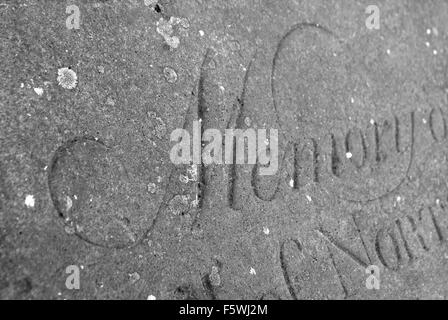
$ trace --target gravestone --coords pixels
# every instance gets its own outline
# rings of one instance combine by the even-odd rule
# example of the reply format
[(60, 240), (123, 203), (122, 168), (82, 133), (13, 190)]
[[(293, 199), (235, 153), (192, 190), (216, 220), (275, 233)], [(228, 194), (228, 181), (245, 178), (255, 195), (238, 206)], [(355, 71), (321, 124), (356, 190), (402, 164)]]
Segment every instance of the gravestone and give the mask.
[[(286, 299), (447, 299), (448, 289), (446, 276), (448, 255), (447, 108), (446, 50), (448, 5), (444, 2), (369, 1), (230, 1), (180, 0), (74, 1), (69, 11), (64, 3), (23, 0), (0, 5), (0, 22), (3, 31), (0, 103), (0, 297), (4, 299)], [(260, 175), (261, 164), (172, 164), (170, 133), (181, 127), (191, 132), (195, 121), (201, 120), (201, 130), (252, 129), (278, 129), (278, 170), (272, 175)], [(374, 10), (379, 23), (369, 28)]]

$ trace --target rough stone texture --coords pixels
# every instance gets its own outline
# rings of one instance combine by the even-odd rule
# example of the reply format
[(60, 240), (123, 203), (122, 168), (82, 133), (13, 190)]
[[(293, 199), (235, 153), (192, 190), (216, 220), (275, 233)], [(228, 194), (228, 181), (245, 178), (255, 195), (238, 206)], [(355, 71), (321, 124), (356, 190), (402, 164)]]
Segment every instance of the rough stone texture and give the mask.
[[(372, 1), (257, 0), (65, 1), (22, 0), (0, 3), (1, 49), (0, 94), (0, 297), (4, 299), (146, 299), (151, 295), (159, 299), (353, 299), (402, 298), (444, 299), (448, 296), (447, 269), (448, 214), (447, 153), (447, 67), (448, 4), (444, 1), (375, 1), (381, 12), (381, 30), (367, 30), (365, 9)], [(177, 128), (188, 127), (200, 116), (204, 128), (279, 128), (280, 168), (275, 176), (259, 177), (252, 166), (175, 167), (169, 160), (170, 133)], [(67, 67), (77, 72), (77, 86), (71, 90), (58, 86), (58, 69)], [(66, 6), (73, 4), (81, 8), (80, 30), (66, 29)], [(67, 265), (79, 265), (81, 290), (68, 290), (65, 285)], [(366, 290), (367, 266), (379, 266), (381, 289)], [(34, 207), (24, 200), (31, 194), (35, 199)]]

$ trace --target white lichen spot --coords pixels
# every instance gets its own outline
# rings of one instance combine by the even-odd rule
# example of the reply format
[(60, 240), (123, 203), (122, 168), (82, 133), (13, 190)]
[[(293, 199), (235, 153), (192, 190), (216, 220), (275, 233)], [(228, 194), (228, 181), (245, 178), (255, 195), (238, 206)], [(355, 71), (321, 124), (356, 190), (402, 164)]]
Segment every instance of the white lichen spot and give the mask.
[(355, 100), (352, 96), (351, 99), (351, 103), (354, 104)]
[(109, 96), (108, 98), (107, 96), (106, 103), (108, 106), (113, 106), (111, 107), (115, 106), (115, 100), (111, 97)]
[(164, 37), (171, 36), (173, 32), (173, 30), (172, 25), (168, 22), (170, 21), (165, 21), (163, 17), (161, 18), (160, 18), (156, 24), (157, 28), (156, 31)]
[(354, 155), (350, 152), (348, 152), (347, 151), (346, 156), (347, 159), (351, 159), (353, 156)]
[(427, 121), (424, 117), (422, 120), (423, 124), (426, 124), (427, 122)]
[(375, 120), (374, 119), (370, 119), (370, 123), (371, 125), (375, 125)]
[(161, 139), (166, 135), (166, 131), (167, 131), (165, 122), (160, 117), (159, 118), (155, 112), (149, 111), (147, 115), (149, 119), (149, 123), (148, 124), (151, 135), (153, 135), (160, 139)]
[(199, 34), (202, 38), (205, 34), (203, 30), (199, 30)]
[(391, 50), (389, 49), (387, 49), (386, 52), (389, 56), (391, 54)]
[(66, 225), (64, 228), (64, 230), (67, 234), (72, 235), (76, 233), (76, 230), (74, 226), (70, 225)]
[(65, 67), (63, 68), (58, 69), (58, 75), (57, 80), (59, 85), (66, 89), (70, 90), (75, 88), (77, 84), (77, 75), (72, 69)]
[(439, 32), (437, 28), (435, 26), (434, 28), (433, 26), (432, 31), (435, 37), (436, 35), (436, 38), (439, 34)]
[(312, 200), (311, 196), (307, 195), (306, 196), (307, 200), (310, 202), (312, 202)]
[(180, 24), (181, 27), (185, 29), (188, 29), (190, 27), (190, 23), (188, 19), (186, 18), (173, 18), (172, 16), (173, 22), (173, 23), (178, 24)]
[(157, 189), (157, 187), (155, 183), (149, 183), (147, 187), (149, 193), (150, 192), (152, 194), (156, 193)]
[(176, 195), (175, 197), (171, 199), (168, 205), (168, 206), (170, 210), (173, 215), (179, 215), (185, 213), (189, 211), (189, 196), (183, 195)]
[(69, 211), (72, 207), (73, 203), (70, 197), (68, 196), (66, 196), (66, 210)]
[(426, 34), (429, 35), (431, 34), (431, 29), (428, 28), (426, 31)]
[(147, 300), (156, 300), (156, 297), (153, 295), (148, 295)]
[(157, 4), (158, 0), (144, 0), (144, 5), (147, 6), (151, 6)]
[(34, 91), (37, 95), (42, 96), (44, 92), (43, 88), (38, 87), (33, 89), (35, 90)]
[(140, 275), (136, 272), (129, 274), (130, 282), (133, 284), (140, 280)]
[(437, 50), (433, 50), (433, 54), (436, 55), (438, 54), (438, 51)]
[(250, 274), (252, 275), (256, 275), (256, 273), (255, 269), (251, 267), (250, 270)]
[(35, 205), (35, 199), (33, 195), (27, 195), (25, 199), (25, 205), (29, 208), (33, 208)]
[(269, 235), (270, 233), (270, 231), (268, 227), (263, 227), (263, 232), (265, 235)]
[(180, 39), (176, 36), (171, 37), (165, 38), (166, 43), (171, 47), (175, 49), (179, 46), (180, 42)]
[(165, 67), (163, 70), (163, 73), (165, 78), (167, 82), (172, 84), (176, 82), (177, 82), (178, 76), (176, 72), (173, 68), (169, 67)]

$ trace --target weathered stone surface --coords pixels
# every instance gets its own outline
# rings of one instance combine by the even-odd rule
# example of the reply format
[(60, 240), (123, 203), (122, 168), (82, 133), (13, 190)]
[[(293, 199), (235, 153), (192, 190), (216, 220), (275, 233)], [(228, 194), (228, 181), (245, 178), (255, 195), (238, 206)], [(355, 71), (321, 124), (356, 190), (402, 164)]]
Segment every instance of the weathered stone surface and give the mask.
[[(80, 29), (66, 29), (66, 2), (25, 0), (1, 3), (0, 136), (0, 298), (7, 299), (155, 298), (160, 299), (341, 299), (403, 298), (444, 299), (448, 296), (447, 261), (448, 226), (447, 141), (447, 64), (448, 4), (443, 1), (376, 1), (380, 11), (380, 30), (370, 30), (365, 26), (367, 1), (232, 1), (178, 0), (74, 1), (81, 11)], [(202, 128), (274, 128), (279, 130), (279, 171), (273, 176), (259, 176), (254, 165), (173, 166), (169, 157), (171, 132), (177, 128), (191, 128), (195, 119), (202, 119)], [(380, 269), (380, 290), (366, 289), (366, 269), (373, 264)], [(68, 290), (66, 267), (72, 265), (80, 267), (80, 290)], [(78, 77), (72, 87), (58, 81), (58, 69), (71, 68)]]

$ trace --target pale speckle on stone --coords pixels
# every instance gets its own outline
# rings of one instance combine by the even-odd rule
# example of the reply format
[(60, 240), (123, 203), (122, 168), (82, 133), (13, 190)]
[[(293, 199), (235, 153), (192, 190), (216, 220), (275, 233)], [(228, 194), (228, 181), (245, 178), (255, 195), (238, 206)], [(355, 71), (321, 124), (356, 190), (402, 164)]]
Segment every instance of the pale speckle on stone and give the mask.
[(165, 67), (163, 70), (163, 73), (165, 78), (167, 82), (172, 84), (176, 82), (177, 82), (178, 76), (176, 72), (173, 68), (169, 67)]
[(132, 284), (133, 284), (140, 280), (140, 275), (136, 272), (132, 272), (134, 273), (129, 274), (129, 277)]
[(156, 300), (156, 297), (153, 295), (148, 295), (147, 300)]
[(25, 205), (29, 208), (33, 208), (35, 205), (35, 199), (33, 195), (27, 195), (25, 199)]
[(270, 231), (268, 227), (263, 227), (263, 232), (265, 235), (269, 235), (270, 233)]
[(187, 183), (189, 182), (189, 178), (186, 176), (182, 174), (180, 174), (179, 177), (179, 181), (186, 184)]
[(256, 273), (255, 269), (251, 267), (250, 270), (250, 274), (252, 275), (256, 275)]
[(351, 159), (353, 156), (354, 155), (350, 152), (348, 152), (347, 151), (346, 156), (347, 159)]
[(159, 34), (163, 37), (165, 41), (171, 48), (175, 49), (179, 46), (180, 42), (179, 36), (173, 35), (174, 30), (173, 26), (180, 25), (184, 29), (189, 28), (189, 21), (185, 18), (174, 17), (172, 16), (167, 22), (164, 18), (160, 18), (156, 24), (156, 29)]
[(437, 28), (435, 26), (434, 28), (433, 26), (432, 31), (435, 37), (436, 35), (436, 38), (439, 34), (439, 32)]
[(70, 197), (68, 196), (66, 196), (66, 207), (68, 212), (72, 207), (73, 203)]
[(289, 184), (289, 185), (292, 189), (294, 186), (294, 179), (290, 179)]
[(67, 234), (71, 235), (75, 234), (76, 230), (75, 227), (74, 227), (70, 225), (66, 225), (64, 228), (64, 230)]
[(147, 6), (151, 6), (157, 4), (158, 0), (144, 0), (144, 5)]
[(307, 195), (306, 196), (307, 200), (310, 202), (312, 202), (312, 200), (311, 196)]

